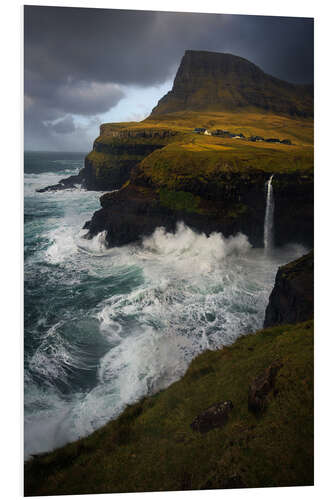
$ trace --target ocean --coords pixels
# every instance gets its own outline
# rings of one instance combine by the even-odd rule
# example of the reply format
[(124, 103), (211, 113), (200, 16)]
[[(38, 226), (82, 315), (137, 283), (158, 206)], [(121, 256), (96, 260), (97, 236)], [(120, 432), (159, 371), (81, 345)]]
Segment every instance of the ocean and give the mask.
[(208, 236), (194, 232), (180, 221), (176, 233), (168, 233), (162, 228), (156, 229), (153, 235), (138, 243), (119, 248), (106, 249), (103, 232), (91, 240), (84, 239), (83, 225), (99, 207), (100, 192), (90, 192), (80, 189), (37, 194), (36, 189), (59, 182), (61, 178), (78, 173), (84, 162), (84, 153), (26, 152), (24, 158), (24, 349), (25, 457), (50, 450), (89, 434), (116, 416), (129, 404), (147, 395), (161, 390), (183, 376), (192, 359), (204, 350), (220, 348), (233, 342), (240, 336), (262, 328), (266, 307), (278, 267), (306, 253), (307, 248), (294, 244), (269, 252), (251, 247), (245, 235), (240, 234), (227, 238), (217, 232)]

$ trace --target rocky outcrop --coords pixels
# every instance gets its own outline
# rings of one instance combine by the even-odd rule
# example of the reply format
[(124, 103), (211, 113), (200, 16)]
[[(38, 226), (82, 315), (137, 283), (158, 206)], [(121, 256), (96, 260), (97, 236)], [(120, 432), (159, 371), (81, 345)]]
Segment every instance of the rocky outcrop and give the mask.
[(83, 170), (81, 170), (79, 174), (74, 176), (71, 176), (67, 178), (61, 179), (59, 183), (55, 185), (46, 186), (46, 187), (37, 190), (37, 192), (41, 193), (51, 191), (56, 191), (68, 189), (73, 189), (77, 187), (78, 186), (82, 186), (84, 182), (84, 177)]
[(252, 382), (249, 387), (248, 394), (248, 409), (255, 414), (258, 415), (264, 412), (267, 407), (268, 401), (267, 397), (274, 387), (275, 383), (276, 376), (278, 372), (282, 366), (281, 362), (275, 361), (265, 370), (256, 377)]
[(230, 401), (223, 401), (213, 405), (206, 410), (202, 413), (197, 416), (191, 424), (191, 428), (195, 431), (202, 433), (205, 433), (212, 429), (224, 426), (228, 420), (229, 414), (233, 407), (233, 403)]
[(314, 310), (314, 254), (312, 250), (310, 253), (284, 266), (280, 267), (277, 273), (274, 287), (269, 299), (269, 303), (266, 309), (264, 327), (268, 327), (280, 324), (294, 323), (307, 320), (313, 318)]
[(264, 73), (258, 66), (245, 59), (231, 54), (202, 51), (187, 50), (178, 69), (172, 90), (162, 98), (152, 112), (152, 117), (165, 114), (182, 111), (199, 111), (206, 110), (222, 111), (256, 109), (295, 116), (313, 116), (313, 86), (291, 84)]

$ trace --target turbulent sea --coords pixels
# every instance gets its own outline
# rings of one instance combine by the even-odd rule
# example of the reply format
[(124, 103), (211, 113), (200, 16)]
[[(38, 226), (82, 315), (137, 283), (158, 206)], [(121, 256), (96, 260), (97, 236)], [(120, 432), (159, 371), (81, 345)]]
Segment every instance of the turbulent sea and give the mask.
[(83, 167), (84, 155), (77, 153), (25, 153), (24, 223), (25, 277), (25, 331), (24, 336), (25, 372), (25, 456), (50, 450), (90, 433), (118, 415), (126, 405), (168, 386), (183, 375), (192, 359), (205, 349), (215, 349), (233, 343), (240, 335), (252, 332), (262, 327), (265, 310), (278, 266), (304, 254), (307, 249), (293, 244), (267, 255), (262, 249), (253, 249), (244, 235), (227, 238), (217, 233), (208, 236), (196, 233), (181, 223), (175, 233), (166, 233), (162, 227), (139, 244), (110, 249), (105, 248), (103, 232), (92, 240), (84, 239), (83, 225), (99, 207), (100, 192), (88, 192), (80, 189), (37, 194), (35, 189), (57, 183), (60, 179), (76, 173)]

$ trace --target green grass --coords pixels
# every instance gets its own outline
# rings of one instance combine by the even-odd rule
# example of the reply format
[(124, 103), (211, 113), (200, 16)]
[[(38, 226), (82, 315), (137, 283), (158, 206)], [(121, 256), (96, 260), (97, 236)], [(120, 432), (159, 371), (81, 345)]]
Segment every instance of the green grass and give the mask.
[[(218, 183), (220, 174), (238, 172), (245, 176), (258, 172), (273, 173), (313, 173), (313, 119), (295, 119), (270, 113), (246, 112), (185, 112), (151, 117), (141, 122), (117, 123), (105, 124), (101, 126), (102, 134), (95, 140), (96, 148), (102, 152), (92, 151), (88, 156), (97, 176), (108, 178), (105, 170), (114, 168), (117, 164), (121, 169), (121, 161), (133, 162), (133, 166), (140, 163), (141, 174), (154, 189), (164, 188), (170, 191), (179, 191), (192, 192), (192, 185), (211, 183)], [(232, 139), (194, 134), (192, 129), (198, 126), (209, 128), (223, 128), (235, 133), (242, 133), (247, 137), (254, 135), (260, 135), (266, 138), (275, 137), (292, 140), (292, 146), (264, 142), (254, 143), (244, 140)], [(172, 135), (164, 137), (155, 134), (171, 130)], [(159, 148), (149, 154), (149, 146)], [(143, 132), (151, 134), (151, 137), (141, 137)]]
[(169, 191), (166, 189), (161, 189), (159, 193), (160, 201), (162, 205), (177, 211), (196, 212), (200, 213), (199, 205), (200, 203), (200, 197), (196, 196), (189, 192), (179, 191)]
[[(223, 487), (231, 476), (241, 477), (242, 482), (248, 487), (313, 485), (313, 320), (302, 324), (275, 327), (242, 337), (233, 345), (217, 351), (207, 351), (193, 361), (184, 377), (165, 390), (128, 407), (120, 417), (88, 437), (28, 462), (25, 471), (25, 495), (38, 495), (149, 491), (216, 488)], [(260, 417), (256, 417), (247, 410), (248, 387), (253, 378), (275, 360), (281, 361), (283, 365), (277, 375), (274, 394), (270, 393), (266, 412)], [(229, 399), (235, 404), (226, 426), (201, 435), (191, 430), (190, 424), (197, 415), (216, 402)]]
[(237, 182), (247, 182), (252, 175), (289, 174), (298, 173), (313, 176), (313, 148), (279, 145), (274, 147), (268, 144), (254, 145), (246, 141), (234, 139), (224, 140), (210, 137), (204, 138), (200, 136), (185, 144), (171, 144), (161, 149), (155, 151), (143, 159), (139, 167), (138, 175), (145, 179), (149, 184), (157, 189), (164, 188), (170, 191), (188, 191), (194, 194), (200, 185), (203, 193), (207, 184), (218, 186), (230, 183), (232, 176), (236, 183), (235, 174), (239, 175)]
[(175, 112), (162, 115), (149, 117), (145, 120), (135, 125), (135, 127), (169, 127), (178, 130), (191, 131), (196, 127), (201, 127), (211, 129), (224, 129), (234, 133), (242, 133), (247, 137), (254, 135), (264, 136), (264, 138), (275, 137), (282, 139), (289, 139), (294, 143), (300, 145), (304, 144), (313, 145), (313, 120), (308, 118), (292, 118), (288, 116), (279, 115), (268, 112), (248, 111), (238, 111), (225, 112), (207, 111), (200, 112), (188, 111)]

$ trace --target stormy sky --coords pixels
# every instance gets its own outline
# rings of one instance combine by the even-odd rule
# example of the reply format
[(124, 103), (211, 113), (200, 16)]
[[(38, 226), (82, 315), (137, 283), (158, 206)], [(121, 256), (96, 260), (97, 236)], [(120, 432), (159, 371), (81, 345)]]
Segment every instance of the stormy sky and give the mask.
[(313, 83), (313, 20), (303, 18), (177, 13), (119, 10), (24, 6), (24, 64), (25, 150), (61, 150), (86, 152), (91, 149), (93, 139), (97, 137), (100, 123), (112, 121), (127, 121), (144, 119), (162, 96), (170, 89), (179, 63), (186, 49), (226, 52), (245, 57), (259, 66), (266, 72), (284, 80), (297, 83)]

